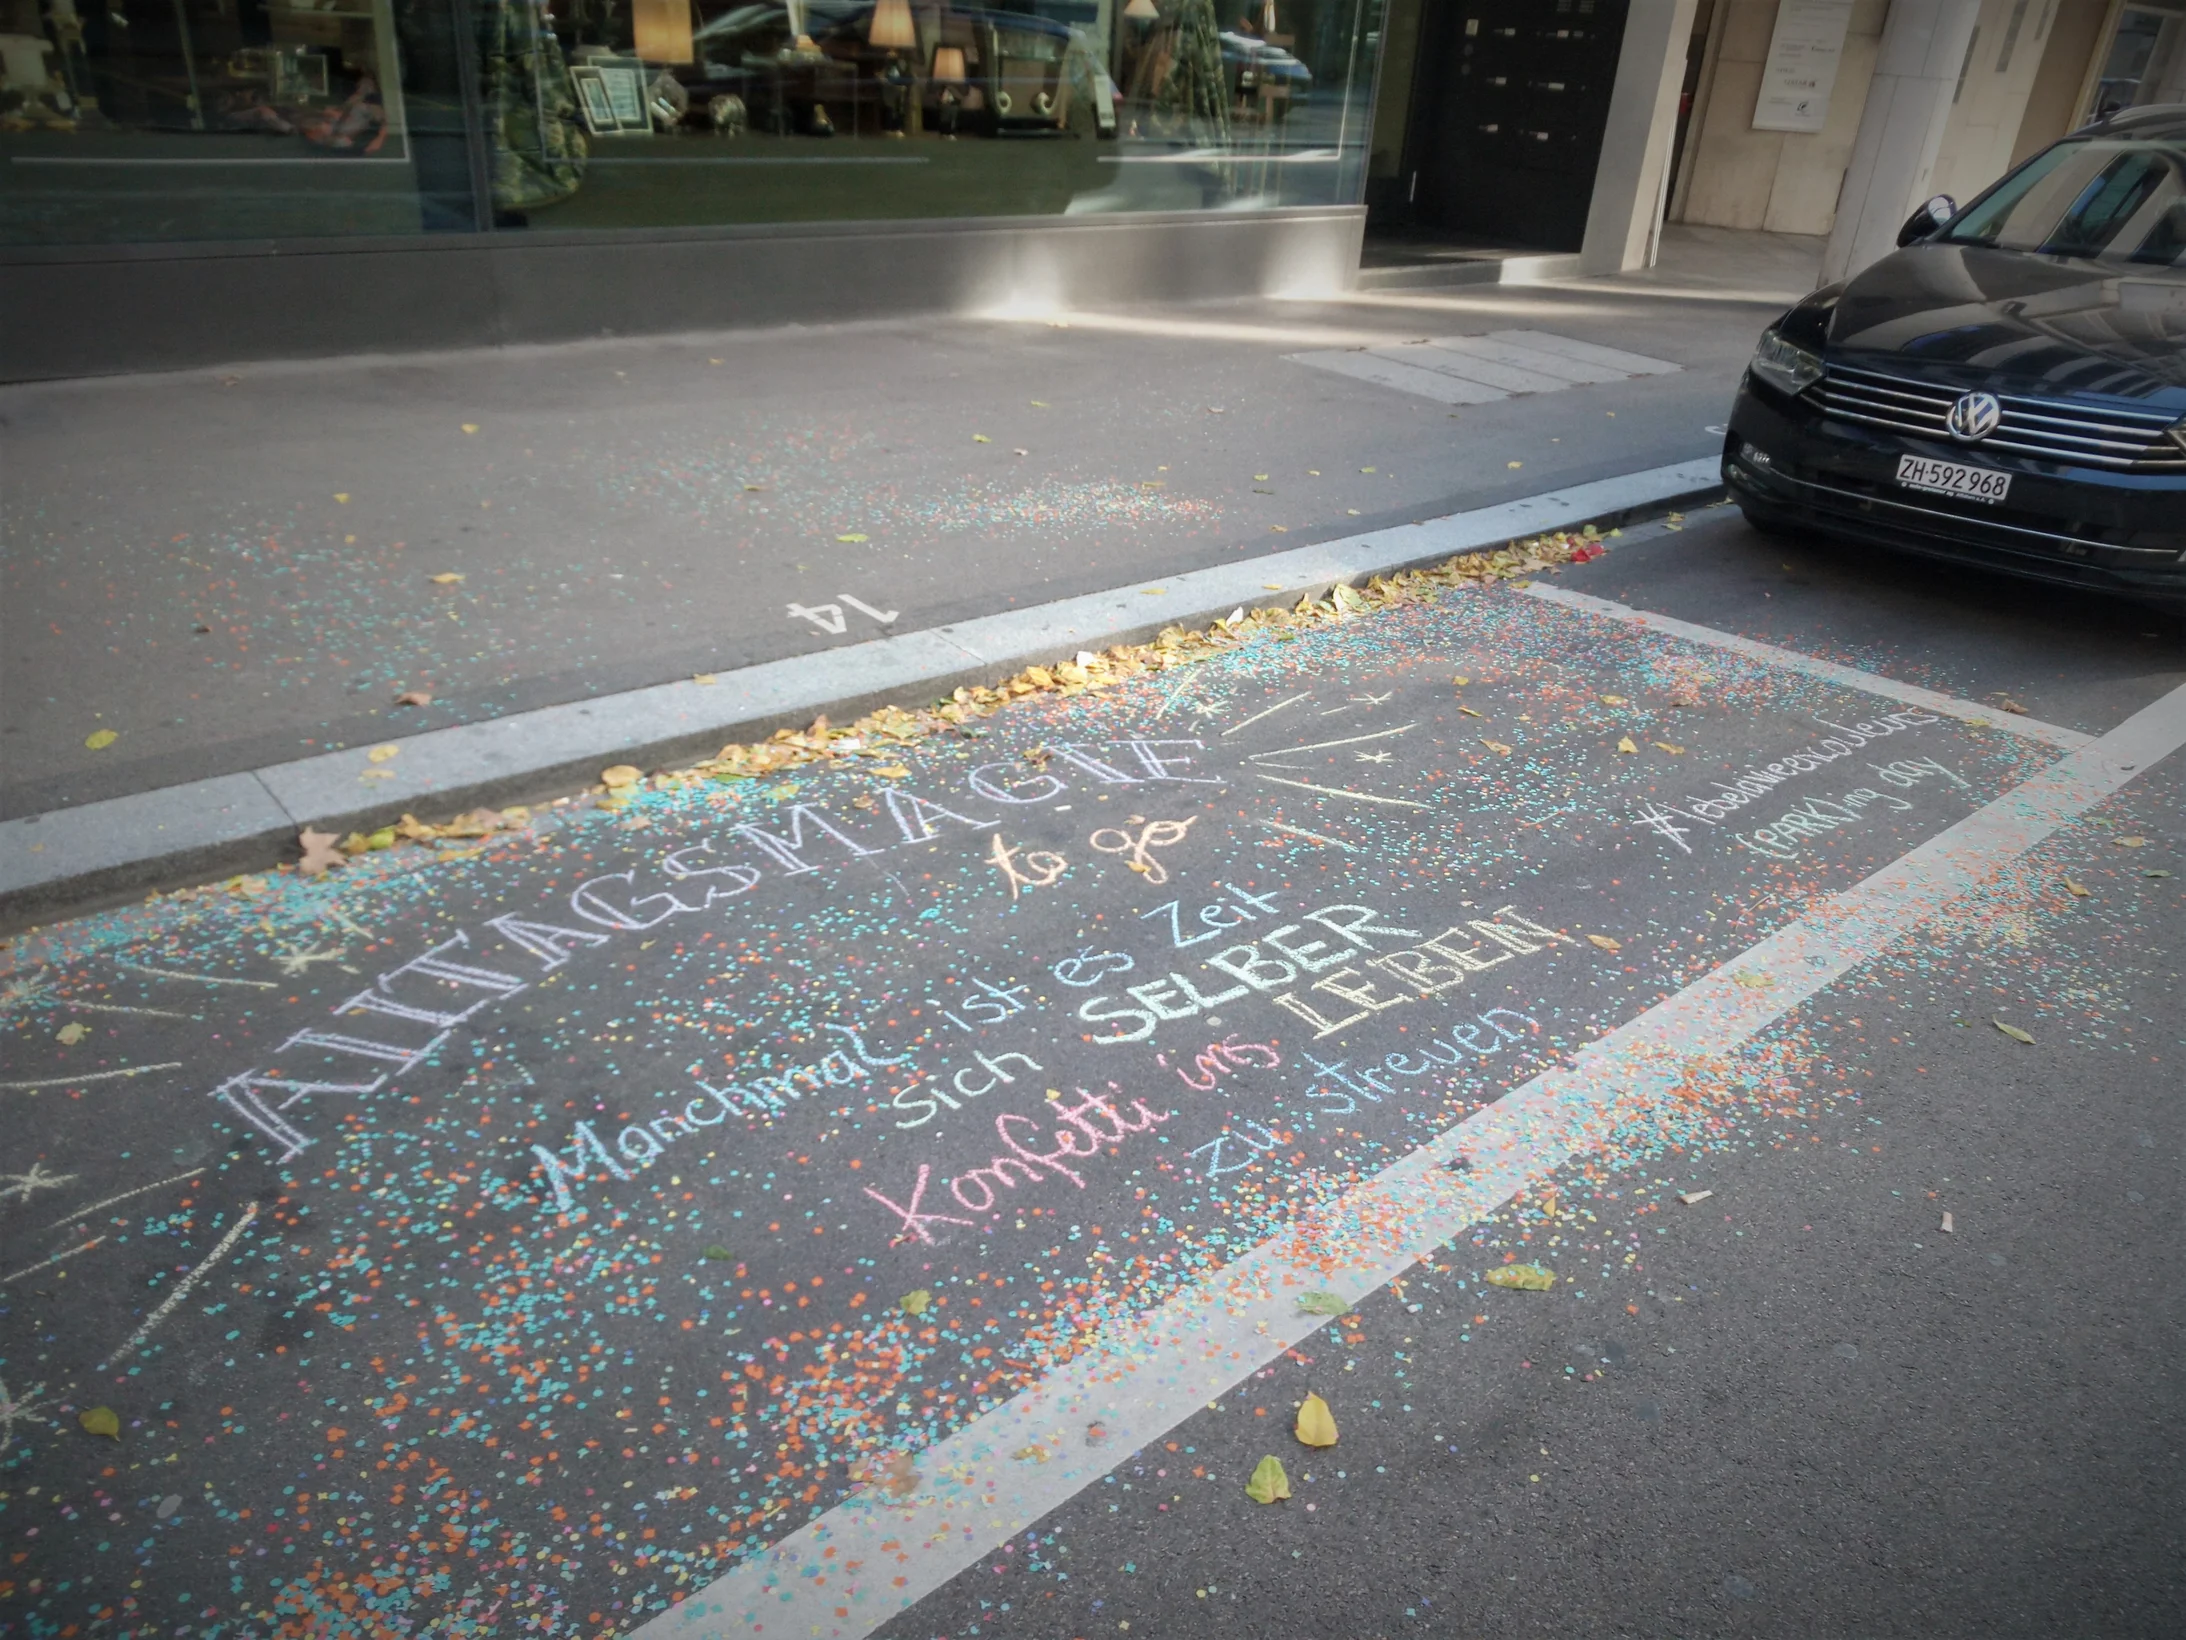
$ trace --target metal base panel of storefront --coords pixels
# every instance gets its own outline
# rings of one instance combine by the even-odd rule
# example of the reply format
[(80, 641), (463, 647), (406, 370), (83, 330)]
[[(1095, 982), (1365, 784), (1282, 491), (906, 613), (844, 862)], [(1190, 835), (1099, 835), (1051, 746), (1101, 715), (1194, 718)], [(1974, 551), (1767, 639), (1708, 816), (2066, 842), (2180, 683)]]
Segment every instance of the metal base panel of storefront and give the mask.
[(1364, 208), (1342, 206), (1232, 213), (1177, 213), (725, 228), (622, 234), (486, 234), (380, 241), (316, 241), (13, 251), (0, 266), (0, 380), (23, 381), (199, 368), (246, 361), (377, 354), (1058, 305), (1099, 307), (1232, 296), (1335, 294), (1356, 280)]

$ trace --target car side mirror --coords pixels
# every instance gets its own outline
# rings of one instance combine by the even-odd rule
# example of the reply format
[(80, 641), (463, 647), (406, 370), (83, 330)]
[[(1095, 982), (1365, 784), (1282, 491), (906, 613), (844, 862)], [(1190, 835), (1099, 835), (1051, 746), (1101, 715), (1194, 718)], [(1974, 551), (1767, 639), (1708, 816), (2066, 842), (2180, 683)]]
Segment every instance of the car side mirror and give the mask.
[(1939, 194), (1925, 201), (1899, 230), (1896, 242), (1900, 248), (1928, 238), (1943, 229), (1956, 215), (1958, 210), (1957, 202), (1949, 195)]

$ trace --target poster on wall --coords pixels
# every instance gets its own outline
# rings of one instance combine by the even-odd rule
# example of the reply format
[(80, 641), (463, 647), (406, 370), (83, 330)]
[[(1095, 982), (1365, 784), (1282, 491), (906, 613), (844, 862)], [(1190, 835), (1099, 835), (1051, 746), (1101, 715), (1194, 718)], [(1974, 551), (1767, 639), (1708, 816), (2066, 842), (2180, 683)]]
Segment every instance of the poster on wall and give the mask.
[(1780, 0), (1751, 128), (1755, 129), (1816, 134), (1824, 129), (1854, 0)]

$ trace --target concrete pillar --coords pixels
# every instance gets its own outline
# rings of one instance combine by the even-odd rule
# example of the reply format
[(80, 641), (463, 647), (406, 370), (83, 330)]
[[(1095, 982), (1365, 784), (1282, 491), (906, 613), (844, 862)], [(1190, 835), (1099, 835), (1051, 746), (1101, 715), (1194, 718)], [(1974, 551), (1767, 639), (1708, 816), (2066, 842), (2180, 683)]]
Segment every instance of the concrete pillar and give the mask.
[(1980, 8), (1980, 0), (1892, 0), (1860, 123), (1823, 259), (1821, 278), (1825, 284), (1857, 273), (1892, 251), (1901, 224), (1929, 193), (1932, 174)]
[(1631, 0), (1580, 254), (1582, 275), (1612, 274), (1654, 265), (1667, 190), (1677, 108), (1698, 0)]

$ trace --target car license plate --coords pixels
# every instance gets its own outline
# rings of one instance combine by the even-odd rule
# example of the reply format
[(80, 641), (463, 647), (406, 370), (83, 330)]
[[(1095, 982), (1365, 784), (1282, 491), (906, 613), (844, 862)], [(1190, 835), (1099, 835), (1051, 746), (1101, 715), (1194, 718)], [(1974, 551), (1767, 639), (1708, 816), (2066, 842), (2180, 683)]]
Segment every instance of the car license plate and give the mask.
[(1897, 482), (1903, 486), (1988, 503), (2002, 502), (2008, 493), (2012, 475), (2008, 473), (1912, 455), (1901, 456), (1896, 473)]

